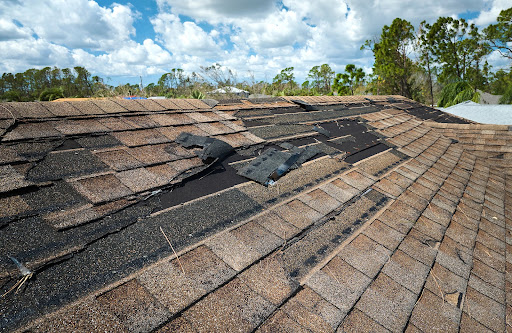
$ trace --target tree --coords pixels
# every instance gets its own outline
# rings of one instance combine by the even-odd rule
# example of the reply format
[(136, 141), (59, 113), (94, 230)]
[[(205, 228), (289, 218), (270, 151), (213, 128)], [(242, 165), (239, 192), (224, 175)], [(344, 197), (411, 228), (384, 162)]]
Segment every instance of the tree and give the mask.
[(277, 88), (278, 90), (282, 91), (294, 89), (297, 87), (297, 82), (296, 84), (294, 73), (293, 74), (294, 67), (287, 67), (289, 68), (282, 69), (280, 73), (275, 76), (273, 80), (273, 86)]
[(503, 56), (507, 58), (512, 59), (512, 6), (511, 8), (501, 11), (497, 19), (498, 23), (489, 25), (484, 31), (485, 37), (489, 44), (489, 48), (492, 50), (496, 50)]
[[(477, 27), (473, 24), (469, 25), (464, 19), (456, 19), (449, 17), (440, 17), (433, 25), (425, 24), (426, 36), (426, 42), (431, 48), (434, 61), (440, 64), (441, 71), (438, 79), (443, 83), (449, 83), (458, 80), (466, 80), (480, 76), (480, 66), (482, 58), (488, 53), (487, 49), (483, 43)], [(473, 74), (468, 76), (468, 72)]]
[(307, 77), (311, 79), (310, 86), (311, 86), (317, 89), (323, 93), (329, 93), (331, 90), (331, 84), (332, 84), (335, 72), (331, 68), (328, 64), (323, 64), (320, 66), (314, 66), (309, 72)]
[(430, 95), (431, 102), (431, 106), (434, 107), (433, 76), (433, 71), (435, 71), (434, 60), (434, 53), (433, 46), (428, 38), (428, 31), (425, 27), (427, 22), (422, 21), (418, 30), (418, 33), (416, 41), (417, 50), (419, 51), (419, 64), (426, 68), (427, 77)]
[(392, 94), (399, 94), (412, 99), (413, 91), (413, 83), (411, 79), (413, 70), (413, 64), (408, 55), (412, 48), (412, 43), (414, 39), (414, 27), (408, 21), (397, 18), (392, 21), (391, 26), (384, 26), (379, 40), (375, 41), (367, 40), (361, 49), (366, 47), (373, 51), (375, 59), (374, 68), (374, 72), (378, 77), (382, 79), (383, 93)]
[(345, 73), (338, 73), (334, 80), (333, 89), (340, 95), (354, 95), (354, 91), (364, 80), (365, 74), (362, 68), (358, 68), (353, 64), (348, 64), (345, 68)]

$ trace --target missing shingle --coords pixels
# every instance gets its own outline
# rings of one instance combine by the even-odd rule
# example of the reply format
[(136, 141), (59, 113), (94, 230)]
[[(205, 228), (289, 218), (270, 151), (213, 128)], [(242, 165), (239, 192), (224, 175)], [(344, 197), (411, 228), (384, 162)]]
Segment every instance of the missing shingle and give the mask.
[(238, 174), (252, 180), (264, 185), (272, 185), (281, 177), (291, 169), (295, 169), (296, 168), (319, 153), (319, 150), (313, 146), (309, 146), (305, 148), (299, 148), (289, 144), (283, 143), (284, 146), (290, 148), (289, 151), (279, 151), (273, 147), (268, 149), (247, 165), (239, 170)]
[(204, 149), (196, 153), (196, 155), (203, 160), (206, 164), (210, 164), (218, 160), (221, 160), (232, 153), (235, 150), (232, 146), (225, 142), (218, 139), (195, 135), (185, 132), (183, 132), (177, 137), (176, 142), (186, 148), (200, 147)]

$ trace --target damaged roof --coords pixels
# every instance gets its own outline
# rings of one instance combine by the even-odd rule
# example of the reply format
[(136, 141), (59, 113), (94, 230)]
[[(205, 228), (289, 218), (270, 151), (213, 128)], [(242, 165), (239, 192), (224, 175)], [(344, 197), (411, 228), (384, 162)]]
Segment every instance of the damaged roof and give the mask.
[(510, 308), (510, 222), (512, 135), (509, 126), (480, 124), (436, 110), (400, 96), (294, 96), (285, 98), (213, 100), (104, 100), (64, 102), (1, 103), (0, 112), (0, 331), (229, 332), (233, 331), (292, 332), (505, 331)]

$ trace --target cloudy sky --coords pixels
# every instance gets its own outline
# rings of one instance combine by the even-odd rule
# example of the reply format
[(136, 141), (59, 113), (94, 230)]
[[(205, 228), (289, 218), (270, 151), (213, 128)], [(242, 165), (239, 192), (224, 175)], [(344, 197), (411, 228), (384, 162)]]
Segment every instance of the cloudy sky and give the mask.
[[(339, 73), (347, 63), (354, 63), (369, 71), (373, 62), (372, 53), (359, 50), (364, 41), (380, 34), (382, 27), (398, 17), (408, 20), (416, 27), (423, 19), (433, 23), (439, 16), (463, 17), (471, 20), (481, 27), (493, 23), (501, 10), (511, 6), (510, 0), (434, 0), (422, 2), (415, 0), (260, 0), (146, 0), (142, 1), (70, 0), (0, 0), (0, 72), (22, 72), (29, 68), (84, 66), (95, 75), (110, 79), (110, 84), (130, 82), (135, 83), (141, 75), (145, 83), (156, 82), (160, 75), (174, 68), (181, 68), (189, 72), (198, 71), (199, 67), (219, 63), (236, 71), (240, 80), (253, 76), (257, 79), (270, 81), (283, 68), (293, 66), (297, 77), (301, 82), (313, 66), (327, 63)], [(496, 66), (503, 66), (505, 62), (493, 53), (488, 60)]]

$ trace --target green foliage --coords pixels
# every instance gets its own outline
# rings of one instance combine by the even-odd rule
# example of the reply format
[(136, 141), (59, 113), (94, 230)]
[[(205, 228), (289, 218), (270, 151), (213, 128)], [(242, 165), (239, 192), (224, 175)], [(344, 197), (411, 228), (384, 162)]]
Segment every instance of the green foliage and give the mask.
[(194, 90), (191, 95), (192, 98), (197, 99), (204, 99), (205, 97), (205, 96), (202, 92), (198, 90)]
[(433, 25), (425, 24), (424, 44), (426, 44), (431, 52), (434, 62), (441, 64), (441, 71), (438, 79), (443, 83), (448, 83), (454, 80), (461, 80), (470, 81), (477, 87), (482, 88), (480, 68), (482, 62), (482, 58), (490, 52), (483, 42), (483, 37), (479, 34), (478, 29), (474, 24), (469, 25), (465, 19), (455, 19), (451, 17), (440, 17)]
[(439, 107), (447, 107), (458, 104), (462, 102), (470, 100), (475, 102), (479, 102), (480, 95), (477, 91), (472, 88), (468, 82), (464, 81), (459, 81), (448, 84), (444, 87), (441, 94), (438, 104)]
[(17, 91), (7, 91), (1, 96), (1, 100), (3, 100), (9, 102), (17, 102), (21, 101), (21, 97), (19, 92)]
[(353, 64), (348, 64), (345, 68), (345, 73), (339, 73), (337, 74), (333, 84), (333, 90), (337, 92), (338, 95), (354, 95), (354, 90), (364, 82), (365, 74), (362, 68), (358, 68)]
[(497, 23), (489, 25), (488, 27), (484, 29), (485, 38), (489, 43), (489, 48), (492, 50), (496, 50), (503, 56), (507, 58), (512, 59), (512, 47), (510, 43), (512, 43), (512, 7), (505, 10), (501, 11), (497, 19)]
[(281, 91), (285, 93), (294, 89), (297, 87), (297, 82), (296, 84), (294, 73), (293, 74), (294, 67), (287, 67), (289, 68), (282, 69), (281, 72), (274, 77), (272, 87), (276, 90)]
[(39, 99), (41, 101), (52, 101), (61, 98), (65, 97), (64, 96), (63, 87), (58, 87), (60, 88), (47, 88), (40, 94)]
[(510, 83), (508, 87), (502, 96), (499, 101), (499, 104), (512, 104), (512, 83)]
[(367, 40), (361, 48), (369, 48), (375, 55), (374, 72), (379, 78), (382, 90), (378, 93), (385, 94), (399, 94), (412, 99), (412, 84), (411, 79), (413, 63), (408, 55), (411, 49), (414, 38), (414, 29), (410, 22), (396, 18), (390, 26), (384, 25), (379, 41), (373, 41)]

